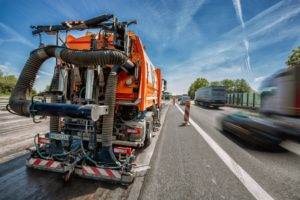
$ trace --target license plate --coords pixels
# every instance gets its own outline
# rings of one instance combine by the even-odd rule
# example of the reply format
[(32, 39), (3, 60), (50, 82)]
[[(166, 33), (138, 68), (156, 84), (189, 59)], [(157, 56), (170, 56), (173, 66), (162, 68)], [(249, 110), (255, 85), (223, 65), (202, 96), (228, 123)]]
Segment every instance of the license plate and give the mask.
[(60, 140), (69, 140), (69, 135), (61, 134), (50, 133), (49, 137), (51, 138), (49, 139)]

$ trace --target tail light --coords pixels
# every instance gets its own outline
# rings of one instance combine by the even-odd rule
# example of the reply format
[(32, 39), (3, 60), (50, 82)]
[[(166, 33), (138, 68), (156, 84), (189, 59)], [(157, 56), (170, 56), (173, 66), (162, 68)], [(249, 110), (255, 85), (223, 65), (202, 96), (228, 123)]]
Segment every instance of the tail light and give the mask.
[(126, 133), (129, 134), (137, 134), (137, 135), (142, 133), (142, 132), (141, 128), (135, 128), (130, 127), (126, 128)]

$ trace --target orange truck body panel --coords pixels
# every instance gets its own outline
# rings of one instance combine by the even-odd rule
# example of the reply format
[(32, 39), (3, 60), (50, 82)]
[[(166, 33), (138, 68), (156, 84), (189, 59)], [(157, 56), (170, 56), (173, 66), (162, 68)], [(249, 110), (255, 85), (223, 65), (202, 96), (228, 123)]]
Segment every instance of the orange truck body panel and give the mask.
[[(132, 103), (136, 102), (138, 107), (140, 111), (144, 111), (151, 107), (155, 104), (156, 106), (160, 107), (161, 102), (162, 90), (162, 76), (160, 68), (155, 68), (146, 53), (144, 49), (141, 41), (139, 37), (132, 32), (127, 32), (131, 42), (131, 51), (129, 54), (129, 59), (136, 65), (137, 69), (137, 77), (123, 72), (120, 73), (118, 79), (117, 91), (116, 95), (117, 103), (125, 102), (128, 103)], [(114, 40), (115, 36), (112, 34), (104, 34), (99, 33), (96, 37), (91, 34), (87, 34), (84, 36), (77, 38), (69, 34), (66, 39), (66, 43), (67, 47), (71, 49), (86, 50), (90, 50), (92, 47), (93, 40), (96, 40), (96, 49), (114, 49)]]

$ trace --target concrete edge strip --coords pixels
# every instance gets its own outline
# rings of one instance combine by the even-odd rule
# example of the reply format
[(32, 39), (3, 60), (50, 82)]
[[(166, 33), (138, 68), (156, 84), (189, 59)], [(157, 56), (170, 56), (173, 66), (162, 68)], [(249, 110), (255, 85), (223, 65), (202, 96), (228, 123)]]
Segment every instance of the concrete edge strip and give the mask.
[[(256, 199), (261, 200), (273, 200), (273, 198), (255, 181), (235, 160), (229, 156), (229, 154), (222, 149), (201, 127), (190, 118), (190, 123), (214, 151), (218, 156), (226, 165), (241, 182), (246, 188)], [(176, 103), (176, 106), (181, 113), (184, 114), (184, 112)]]
[[(136, 179), (139, 178), (139, 181), (135, 180), (133, 184), (132, 183), (132, 187), (130, 190), (128, 195), (128, 199), (132, 200), (139, 199), (140, 193), (144, 183), (143, 184), (145, 176), (141, 176), (136, 178)], [(170, 105), (170, 102), (168, 102), (165, 106), (164, 108), (165, 110), (163, 115), (162, 116), (161, 122), (161, 126), (156, 136), (158, 136), (156, 142), (155, 140), (154, 148), (149, 152), (147, 162), (143, 164), (146, 164), (144, 165), (149, 166), (154, 152), (156, 148), (156, 145), (161, 134), (161, 132), (163, 128), (165, 119)], [(147, 171), (145, 171), (143, 175), (146, 175)], [(150, 168), (151, 167), (147, 168), (150, 169)]]

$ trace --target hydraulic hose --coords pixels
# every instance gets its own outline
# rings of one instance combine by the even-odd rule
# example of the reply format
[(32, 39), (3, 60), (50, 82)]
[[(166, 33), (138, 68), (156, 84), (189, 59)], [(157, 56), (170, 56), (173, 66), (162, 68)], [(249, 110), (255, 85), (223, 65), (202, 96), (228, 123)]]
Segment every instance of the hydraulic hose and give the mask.
[(133, 63), (129, 60), (125, 54), (120, 51), (116, 50), (94, 50), (86, 51), (72, 50), (64, 47), (58, 46), (46, 46), (32, 51), (20, 75), (16, 85), (11, 95), (9, 102), (10, 108), (15, 112), (20, 115), (26, 116), (30, 116), (31, 101), (25, 99), (28, 92), (32, 90), (33, 85), (38, 72), (43, 62), (51, 57), (55, 57), (67, 63), (74, 64), (83, 67), (94, 66), (117, 65), (122, 66), (129, 69), (134, 67)]

